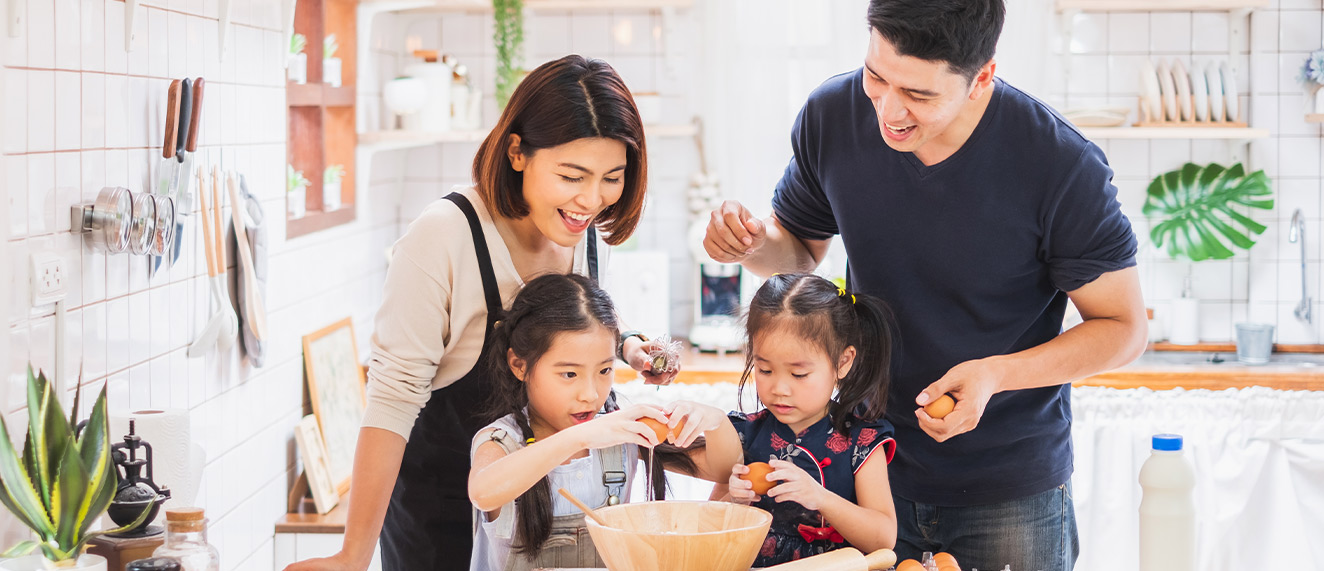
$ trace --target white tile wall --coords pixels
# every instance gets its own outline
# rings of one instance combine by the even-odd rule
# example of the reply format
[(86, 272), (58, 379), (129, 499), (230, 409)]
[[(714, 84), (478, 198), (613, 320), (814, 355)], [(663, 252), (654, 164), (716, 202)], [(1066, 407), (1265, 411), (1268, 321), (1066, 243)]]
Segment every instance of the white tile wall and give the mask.
[[(210, 540), (221, 549), (223, 569), (270, 570), (272, 524), (284, 508), (289, 482), (297, 475), (291, 434), (301, 412), (301, 337), (345, 315), (352, 316), (365, 352), (386, 269), (382, 252), (398, 235), (398, 193), (390, 184), (360, 190), (357, 222), (288, 241), (283, 227), (285, 132), (283, 66), (271, 53), (282, 46), (277, 2), (236, 1), (225, 62), (218, 59), (216, 1), (203, 0), (144, 1), (138, 8), (134, 50), (124, 52), (124, 2), (113, 0), (20, 0), (30, 14), (22, 38), (3, 40), (2, 192), (7, 291), (0, 302), (8, 304), (0, 408), (9, 423), (26, 423), (23, 398), (27, 363), (50, 370), (55, 360), (54, 306), (30, 307), (28, 280), (30, 254), (52, 252), (63, 256), (69, 271), (66, 375), (82, 366), (84, 390), (96, 391), (107, 384), (112, 412), (180, 406), (191, 410), (195, 437), (209, 455), (200, 501), (212, 522)], [(184, 351), (211, 311), (196, 218), (188, 219), (181, 260), (169, 273), (148, 280), (145, 258), (94, 252), (69, 230), (69, 206), (94, 199), (103, 185), (123, 185), (141, 191), (156, 172), (165, 92), (171, 78), (201, 76), (208, 82), (198, 162), (243, 171), (271, 221), (267, 309), (271, 331), (264, 368), (253, 368), (237, 349), (203, 359), (188, 359)], [(10, 538), (18, 524), (0, 509), (0, 538)]]
[[(1179, 295), (1183, 278), (1191, 270), (1196, 280), (1196, 294), (1201, 300), (1202, 338), (1209, 341), (1231, 341), (1234, 323), (1250, 319), (1275, 324), (1279, 343), (1320, 343), (1324, 338), (1324, 320), (1317, 313), (1313, 324), (1300, 323), (1291, 313), (1301, 296), (1300, 245), (1287, 243), (1287, 224), (1296, 208), (1302, 209), (1306, 219), (1307, 292), (1318, 304), (1324, 296), (1319, 269), (1324, 221), (1321, 125), (1304, 122), (1305, 98), (1294, 77), (1309, 51), (1321, 48), (1324, 14), (1317, 0), (1297, 2), (1280, 0), (1251, 14), (1248, 35), (1231, 47), (1240, 55), (1234, 61), (1239, 79), (1240, 102), (1251, 126), (1268, 129), (1273, 136), (1250, 144), (1248, 168), (1267, 172), (1277, 193), (1273, 212), (1255, 211), (1252, 217), (1270, 227), (1248, 253), (1239, 251), (1235, 262), (1178, 263), (1148, 244), (1149, 222), (1140, 214), (1149, 180), (1186, 162), (1230, 164), (1245, 149), (1219, 141), (1100, 141), (1113, 167), (1124, 212), (1131, 218), (1142, 244), (1140, 259), (1146, 302), (1162, 317), (1170, 300)], [(1147, 58), (1181, 59), (1185, 64), (1227, 59), (1230, 20), (1226, 12), (1170, 13), (1084, 13), (1074, 17), (1070, 57), (1058, 60), (1070, 66), (1069, 81), (1051, 85), (1042, 96), (1061, 108), (1104, 103), (1133, 107), (1139, 90), (1135, 81), (1140, 64)]]

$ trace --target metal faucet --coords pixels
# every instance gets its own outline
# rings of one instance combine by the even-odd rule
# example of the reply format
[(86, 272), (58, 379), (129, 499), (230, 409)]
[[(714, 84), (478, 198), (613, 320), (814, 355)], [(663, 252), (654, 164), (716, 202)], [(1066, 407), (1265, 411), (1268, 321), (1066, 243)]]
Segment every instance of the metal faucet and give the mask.
[(1302, 210), (1298, 208), (1294, 213), (1290, 224), (1288, 240), (1292, 243), (1300, 242), (1301, 260), (1302, 299), (1293, 311), (1296, 318), (1307, 323), (1311, 323), (1311, 299), (1308, 295), (1307, 283), (1306, 264), (1305, 224)]

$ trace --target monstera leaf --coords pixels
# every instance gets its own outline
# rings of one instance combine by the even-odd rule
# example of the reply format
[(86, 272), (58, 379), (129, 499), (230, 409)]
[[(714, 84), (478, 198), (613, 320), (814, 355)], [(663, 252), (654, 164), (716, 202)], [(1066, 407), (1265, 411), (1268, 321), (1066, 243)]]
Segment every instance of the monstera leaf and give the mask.
[(1231, 258), (1234, 254), (1232, 247), (1248, 249), (1256, 243), (1253, 238), (1267, 229), (1239, 210), (1243, 207), (1270, 210), (1274, 205), (1268, 177), (1262, 170), (1247, 175), (1239, 162), (1226, 169), (1217, 163), (1204, 166), (1188, 163), (1177, 170), (1160, 175), (1148, 186), (1147, 201), (1143, 208), (1144, 215), (1156, 220), (1150, 234), (1152, 242), (1176, 259), (1184, 258), (1194, 261)]

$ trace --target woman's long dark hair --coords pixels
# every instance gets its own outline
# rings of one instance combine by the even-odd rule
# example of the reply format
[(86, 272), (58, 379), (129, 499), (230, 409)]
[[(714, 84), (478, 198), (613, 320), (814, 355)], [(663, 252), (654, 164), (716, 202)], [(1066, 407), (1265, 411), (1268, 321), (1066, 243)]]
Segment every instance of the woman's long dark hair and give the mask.
[(482, 198), (503, 217), (517, 219), (528, 215), (529, 207), (523, 195), (523, 174), (513, 169), (507, 153), (511, 134), (520, 135), (520, 151), (527, 156), (540, 150), (587, 138), (604, 138), (619, 141), (625, 145), (627, 160), (621, 198), (594, 219), (608, 244), (619, 245), (629, 238), (641, 219), (647, 182), (647, 156), (643, 123), (629, 89), (610, 65), (601, 60), (571, 55), (540, 65), (519, 83), (497, 122), (476, 153), (472, 170), (473, 179)]
[(847, 435), (854, 419), (874, 420), (884, 416), (890, 381), (891, 352), (894, 338), (892, 314), (884, 302), (872, 296), (846, 291), (823, 278), (812, 274), (778, 274), (769, 278), (759, 289), (751, 301), (746, 317), (746, 361), (739, 385), (741, 392), (751, 375), (754, 365), (754, 343), (761, 335), (773, 330), (789, 332), (826, 354), (835, 368), (846, 347), (855, 346), (856, 354), (852, 368), (837, 382), (837, 398), (828, 406), (834, 430)]
[[(519, 293), (494, 330), (485, 359), (490, 372), (491, 394), (483, 409), (487, 423), (512, 414), (521, 432), (520, 441), (535, 437), (526, 412), (529, 402), (525, 383), (519, 380), (510, 369), (507, 356), (509, 349), (526, 362), (526, 370), (530, 371), (550, 347), (556, 335), (566, 332), (584, 332), (600, 326), (617, 335), (618, 321), (610, 297), (589, 278), (575, 274), (548, 274), (529, 281)], [(534, 558), (550, 536), (553, 513), (549, 478), (545, 476), (516, 499), (517, 526), (513, 544), (517, 552)], [(655, 497), (664, 497), (665, 487), (664, 466), (689, 474), (695, 474), (697, 470), (686, 450), (665, 444), (655, 448), (656, 462), (645, 468), (652, 471)], [(606, 413), (619, 409), (614, 391), (608, 395), (604, 408)], [(703, 446), (702, 442), (696, 442), (692, 449)]]

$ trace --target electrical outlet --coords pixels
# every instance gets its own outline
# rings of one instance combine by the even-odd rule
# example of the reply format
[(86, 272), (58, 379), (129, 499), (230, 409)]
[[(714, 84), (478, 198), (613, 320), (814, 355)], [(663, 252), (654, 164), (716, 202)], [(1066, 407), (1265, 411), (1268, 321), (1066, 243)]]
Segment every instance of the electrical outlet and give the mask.
[(31, 288), (33, 305), (38, 306), (57, 302), (64, 299), (66, 295), (66, 281), (68, 277), (65, 261), (61, 256), (49, 253), (40, 253), (31, 255)]

